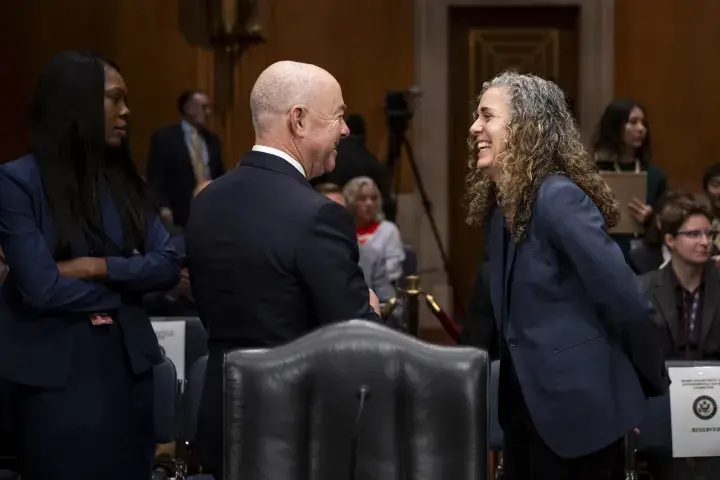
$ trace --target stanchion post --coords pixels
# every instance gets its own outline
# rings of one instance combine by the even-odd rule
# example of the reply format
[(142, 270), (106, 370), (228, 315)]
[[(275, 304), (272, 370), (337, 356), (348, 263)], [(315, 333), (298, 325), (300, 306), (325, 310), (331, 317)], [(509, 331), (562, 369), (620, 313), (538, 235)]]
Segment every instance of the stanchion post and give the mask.
[(636, 433), (633, 429), (625, 435), (624, 444), (624, 462), (625, 480), (637, 480), (636, 459), (635, 439)]
[(419, 298), (421, 293), (419, 276), (415, 275), (410, 275), (405, 278), (405, 293), (406, 303), (405, 308), (406, 322), (408, 333), (416, 337), (419, 337)]

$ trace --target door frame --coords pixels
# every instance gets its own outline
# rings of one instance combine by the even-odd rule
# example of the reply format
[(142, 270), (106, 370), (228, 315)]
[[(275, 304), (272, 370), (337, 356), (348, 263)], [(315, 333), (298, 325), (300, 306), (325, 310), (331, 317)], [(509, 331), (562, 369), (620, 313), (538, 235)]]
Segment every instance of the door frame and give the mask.
[[(587, 144), (604, 108), (613, 98), (614, 30), (614, 0), (414, 0), (414, 43), (415, 85), (420, 88), (422, 95), (417, 105), (413, 122), (413, 139), (416, 162), (429, 197), (433, 203), (433, 211), (444, 246), (448, 249), (450, 240), (448, 207), (449, 203), (448, 154), (449, 150), (448, 47), (449, 8), (461, 6), (474, 7), (508, 7), (577, 6), (580, 12), (579, 79), (578, 105), (582, 139)], [(434, 295), (446, 310), (452, 312), (453, 295), (442, 267), (441, 256), (436, 246), (430, 225), (416, 193), (406, 200), (413, 207), (400, 209), (399, 223), (408, 227), (402, 233), (416, 249), (422, 270), (427, 272), (423, 277), (423, 288)], [(438, 324), (428, 312), (423, 312), (421, 324), (429, 329)]]

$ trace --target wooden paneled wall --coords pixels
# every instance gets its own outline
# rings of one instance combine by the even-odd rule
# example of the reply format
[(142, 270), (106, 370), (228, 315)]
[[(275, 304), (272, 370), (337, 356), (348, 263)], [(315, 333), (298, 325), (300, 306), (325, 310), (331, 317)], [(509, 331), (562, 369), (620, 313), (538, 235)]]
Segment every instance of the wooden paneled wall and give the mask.
[[(134, 155), (139, 166), (144, 169), (150, 135), (154, 129), (179, 120), (175, 100), (182, 90), (196, 87), (212, 90), (213, 61), (211, 52), (191, 45), (179, 26), (188, 22), (185, 7), (189, 0), (98, 2), (79, 0), (26, 0), (13, 3), (13, 10), (0, 16), (0, 32), (14, 39), (0, 46), (4, 72), (0, 79), (0, 86), (11, 102), (2, 108), (6, 112), (0, 139), (0, 161), (5, 161), (24, 153), (27, 131), (26, 102), (36, 77), (54, 53), (64, 49), (80, 48), (97, 52), (118, 62), (129, 88)], [(384, 157), (386, 138), (382, 101), (387, 90), (409, 88), (413, 80), (413, 18), (412, 0), (367, 0), (360, 2), (338, 2), (334, 0), (271, 0), (271, 15), (267, 26), (268, 42), (248, 51), (238, 64), (236, 101), (226, 116), (216, 115), (213, 126), (223, 139), (226, 165), (230, 168), (253, 143), (253, 133), (249, 115), (248, 97), (255, 78), (271, 62), (286, 59), (315, 63), (329, 70), (340, 81), (349, 112), (359, 112), (367, 118), (370, 148)]]
[[(22, 2), (0, 2), (0, 57), (3, 67), (0, 83), (3, 99), (0, 126), (0, 162), (17, 156), (25, 151), (27, 128), (26, 104), (35, 79), (48, 59), (60, 49), (79, 48), (96, 51), (119, 62), (130, 89), (134, 153), (139, 166), (145, 165), (149, 136), (154, 129), (177, 120), (175, 99), (183, 89), (195, 87), (211, 89), (213, 68), (211, 52), (189, 44), (180, 30), (182, 4), (192, 0), (93, 2), (82, 0), (26, 0)], [(720, 1), (710, 0), (615, 0), (615, 95), (634, 97), (647, 107), (654, 139), (655, 160), (666, 172), (672, 186), (696, 189), (705, 166), (720, 160), (717, 113), (720, 109), (720, 64), (714, 60), (720, 41), (717, 20), (720, 16)], [(413, 0), (368, 0), (361, 2), (337, 2), (333, 0), (272, 0), (267, 45), (253, 47), (240, 62), (237, 75), (237, 100), (227, 116), (215, 118), (214, 126), (224, 141), (227, 165), (231, 167), (252, 143), (253, 135), (246, 102), (254, 79), (267, 64), (280, 59), (294, 59), (316, 63), (330, 70), (340, 80), (349, 109), (364, 114), (369, 124), (369, 147), (384, 158), (386, 138), (382, 101), (387, 90), (408, 88), (413, 82)]]
[(716, 53), (720, 47), (720, 0), (615, 0), (615, 96), (634, 98), (646, 107), (653, 141), (654, 161), (666, 172), (671, 187), (684, 188), (694, 191), (701, 189), (701, 177), (706, 167), (720, 161), (720, 65)]

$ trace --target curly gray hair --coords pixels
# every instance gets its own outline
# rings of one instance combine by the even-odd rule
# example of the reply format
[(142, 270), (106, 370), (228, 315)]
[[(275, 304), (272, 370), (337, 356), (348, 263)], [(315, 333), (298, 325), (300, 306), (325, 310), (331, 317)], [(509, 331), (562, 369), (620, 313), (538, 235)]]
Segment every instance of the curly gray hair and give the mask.
[(501, 168), (501, 175), (496, 184), (485, 171), (477, 168), (477, 146), (473, 137), (468, 138), (470, 172), (467, 177), (467, 197), (469, 201), (468, 224), (480, 224), (485, 221), (496, 199), (517, 242), (522, 241), (531, 218), (532, 208), (537, 190), (546, 176), (558, 173), (568, 176), (588, 195), (601, 211), (608, 227), (615, 225), (619, 218), (619, 206), (606, 182), (599, 174), (595, 163), (582, 144), (576, 123), (568, 108), (566, 94), (554, 83), (533, 75), (505, 72), (484, 83), (477, 104), (485, 92), (492, 88), (501, 88), (507, 93), (511, 116), (507, 128), (505, 149), (495, 159)]

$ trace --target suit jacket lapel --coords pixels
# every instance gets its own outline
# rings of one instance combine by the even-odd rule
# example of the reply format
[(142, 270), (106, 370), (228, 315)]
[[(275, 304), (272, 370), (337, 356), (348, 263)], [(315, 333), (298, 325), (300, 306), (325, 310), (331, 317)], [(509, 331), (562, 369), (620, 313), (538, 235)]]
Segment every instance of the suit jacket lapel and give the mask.
[(701, 331), (700, 346), (704, 345), (705, 340), (708, 335), (717, 312), (720, 305), (720, 276), (713, 265), (709, 265), (706, 269), (704, 277), (704, 289), (701, 319), (702, 323)]
[(676, 296), (672, 286), (670, 264), (661, 270), (656, 282), (653, 294), (655, 299), (656, 304), (660, 307), (660, 314), (666, 322), (676, 346), (679, 342), (678, 309), (676, 302)]

